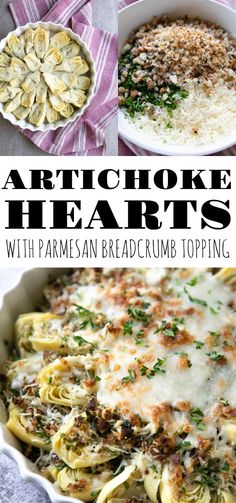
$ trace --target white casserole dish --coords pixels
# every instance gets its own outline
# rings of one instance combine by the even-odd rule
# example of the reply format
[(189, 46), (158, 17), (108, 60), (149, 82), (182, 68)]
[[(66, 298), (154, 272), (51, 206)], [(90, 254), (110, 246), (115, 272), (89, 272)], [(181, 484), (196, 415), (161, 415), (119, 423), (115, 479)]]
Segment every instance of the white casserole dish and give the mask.
[(66, 28), (62, 25), (49, 22), (45, 23), (41, 21), (36, 23), (29, 23), (24, 26), (20, 26), (15, 30), (9, 33), (5, 38), (0, 41), (0, 53), (2, 52), (7, 44), (9, 38), (13, 35), (20, 36), (29, 28), (35, 29), (41, 27), (51, 31), (51, 32), (56, 33), (62, 30), (66, 32), (81, 48), (81, 53), (89, 64), (90, 68), (89, 76), (91, 79), (91, 84), (87, 94), (87, 98), (84, 105), (79, 109), (77, 109), (73, 115), (67, 119), (66, 118), (51, 124), (43, 124), (40, 126), (31, 125), (27, 120), (19, 120), (11, 113), (6, 113), (4, 110), (4, 105), (0, 102), (0, 111), (4, 118), (10, 121), (13, 125), (18, 126), (23, 129), (29, 130), (33, 132), (38, 131), (42, 131), (55, 130), (61, 127), (65, 127), (68, 124), (75, 121), (78, 117), (82, 115), (89, 105), (94, 97), (96, 84), (96, 80), (95, 63), (92, 57), (91, 53), (87, 47), (82, 41), (79, 36), (74, 33), (70, 28)]
[[(14, 322), (19, 314), (26, 312), (30, 312), (35, 307), (42, 297), (42, 290), (48, 281), (49, 277), (55, 277), (67, 271), (66, 269), (43, 269), (39, 268), (26, 271), (22, 274), (16, 275), (16, 284), (14, 288), (4, 295), (0, 308), (0, 325), (1, 329), (0, 344), (0, 367), (6, 359), (10, 350), (13, 339), (13, 330)], [(4, 425), (7, 418), (5, 407), (0, 399), (0, 451), (15, 460), (18, 465), (20, 473), (23, 479), (32, 482), (37, 483), (45, 489), (53, 503), (83, 503), (76, 499), (65, 496), (59, 493), (54, 485), (38, 473), (36, 468), (33, 463), (26, 458), (21, 452), (20, 447), (20, 443), (10, 432)]]
[[(133, 30), (149, 21), (154, 16), (160, 16), (165, 14), (173, 18), (187, 16), (192, 17), (199, 17), (205, 20), (220, 24), (226, 30), (236, 36), (236, 11), (228, 7), (213, 0), (140, 0), (121, 10), (119, 14), (119, 54), (122, 47), (129, 35)], [(165, 155), (209, 155), (226, 149), (232, 146), (236, 143), (236, 130), (214, 143), (206, 145), (192, 146), (181, 146), (164, 144), (150, 138), (137, 128), (132, 127), (126, 117), (123, 111), (119, 110), (119, 120), (118, 124), (120, 136), (134, 144), (140, 147), (155, 153)]]

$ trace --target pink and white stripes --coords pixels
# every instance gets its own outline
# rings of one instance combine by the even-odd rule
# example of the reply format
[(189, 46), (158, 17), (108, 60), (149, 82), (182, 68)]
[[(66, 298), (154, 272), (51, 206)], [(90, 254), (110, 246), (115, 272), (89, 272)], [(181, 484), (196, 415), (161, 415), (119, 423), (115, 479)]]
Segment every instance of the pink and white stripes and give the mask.
[(95, 61), (97, 73), (97, 83), (95, 97), (82, 117), (65, 127), (54, 131), (32, 133), (28, 131), (21, 132), (43, 150), (51, 154), (57, 155), (80, 156), (105, 155), (104, 129), (117, 113), (117, 36), (91, 26), (92, 18), (92, 1), (86, 0), (18, 0), (10, 4), (10, 10), (17, 26), (41, 20), (59, 23), (71, 28), (78, 34), (90, 50)]
[[(159, 155), (143, 149), (122, 138), (119, 141), (119, 155), (127, 155), (131, 156), (133, 155), (144, 156), (148, 156)], [(230, 148), (218, 154), (218, 155), (225, 156), (229, 155), (234, 156), (236, 155), (236, 145)], [(118, 5), (120, 10), (133, 3), (138, 0), (119, 0)], [(215, 0), (232, 8), (236, 9), (236, 0)]]

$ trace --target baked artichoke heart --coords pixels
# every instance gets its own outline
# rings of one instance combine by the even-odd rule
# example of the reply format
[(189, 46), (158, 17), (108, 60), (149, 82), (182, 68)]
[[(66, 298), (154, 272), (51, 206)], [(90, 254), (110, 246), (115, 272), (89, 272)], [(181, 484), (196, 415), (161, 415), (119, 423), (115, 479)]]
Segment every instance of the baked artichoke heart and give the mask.
[(41, 62), (36, 55), (32, 52), (30, 52), (24, 57), (24, 61), (25, 61), (29, 69), (33, 72), (34, 72), (40, 69), (41, 65)]
[(34, 35), (35, 33), (33, 29), (30, 28), (26, 30), (23, 36), (25, 41), (25, 53), (27, 54), (32, 51), (32, 50), (34, 46)]
[(20, 106), (21, 102), (22, 91), (20, 90), (17, 94), (14, 99), (6, 103), (6, 105), (4, 107), (4, 111), (8, 113), (10, 113), (14, 111), (14, 110)]
[(70, 103), (77, 107), (77, 108), (81, 108), (83, 105), (86, 99), (86, 95), (85, 95), (84, 91), (83, 91), (79, 89), (74, 89), (61, 93), (61, 97), (66, 103)]
[(47, 86), (43, 78), (41, 78), (39, 83), (38, 84), (36, 88), (36, 103), (41, 104), (41, 103), (45, 103), (47, 98), (47, 90), (48, 92)]
[(25, 54), (25, 43), (24, 38), (18, 37), (12, 34), (8, 40), (7, 46), (6, 46), (5, 50), (6, 52), (8, 48), (9, 49), (10, 55), (14, 55), (21, 59), (23, 59)]
[(70, 43), (62, 48), (61, 51), (63, 58), (72, 58), (78, 56), (80, 52), (80, 46), (75, 42), (70, 42)]
[(29, 119), (30, 123), (39, 127), (42, 125), (45, 119), (46, 113), (46, 107), (44, 102), (44, 104), (37, 105), (39, 104), (34, 104), (31, 111), (29, 115)]
[(22, 85), (23, 90), (27, 93), (32, 91), (35, 90), (36, 85), (39, 83), (40, 79), (40, 74), (38, 71), (28, 74)]
[(2, 52), (0, 55), (0, 67), (4, 67), (6, 68), (10, 65), (11, 59), (10, 55), (9, 57), (5, 52)]
[(45, 55), (47, 51), (49, 46), (50, 32), (47, 30), (43, 28), (40, 27), (35, 30), (34, 41), (34, 47), (36, 55), (39, 59), (42, 59)]
[[(69, 467), (74, 469), (81, 468), (90, 467), (105, 463), (110, 460), (115, 458), (120, 455), (118, 450), (112, 450), (112, 445), (107, 445), (99, 439), (93, 429), (90, 425), (86, 413), (79, 413), (76, 409), (72, 409), (71, 413), (68, 417), (67, 421), (57, 432), (52, 438), (52, 443), (53, 449), (61, 460), (62, 459)], [(76, 430), (79, 433), (76, 435)]]
[(79, 76), (77, 79), (77, 87), (81, 90), (85, 91), (86, 90), (90, 87), (91, 81), (89, 77), (83, 76)]
[(112, 477), (112, 471), (105, 465), (103, 472), (99, 473), (92, 473), (87, 470), (83, 469), (79, 469), (75, 470), (67, 467), (62, 469), (58, 474), (57, 481), (62, 491), (68, 494), (72, 497), (79, 499), (86, 502), (94, 501), (94, 495), (98, 494), (104, 486)]
[(61, 31), (52, 36), (50, 42), (50, 47), (61, 49), (66, 46), (71, 42), (71, 40), (67, 33), (63, 31)]
[(23, 92), (21, 99), (21, 104), (23, 107), (30, 108), (33, 106), (35, 99), (36, 92), (37, 91), (33, 90), (28, 93)]
[(63, 82), (63, 81), (58, 78), (55, 74), (49, 73), (44, 73), (43, 75), (46, 83), (50, 90), (52, 94), (56, 95), (60, 94), (66, 89), (66, 85)]
[(46, 119), (48, 123), (52, 123), (56, 122), (60, 119), (60, 115), (59, 112), (54, 109), (51, 104), (49, 100), (46, 100)]
[(58, 96), (57, 96), (50, 94), (49, 99), (52, 106), (56, 111), (60, 113), (63, 117), (68, 118), (73, 114), (74, 110), (74, 109), (71, 104), (65, 102)]
[(83, 62), (84, 60), (79, 56), (77, 56), (73, 58), (64, 59), (61, 64), (57, 66), (57, 71), (59, 71), (72, 72), (76, 74), (80, 71), (83, 66)]

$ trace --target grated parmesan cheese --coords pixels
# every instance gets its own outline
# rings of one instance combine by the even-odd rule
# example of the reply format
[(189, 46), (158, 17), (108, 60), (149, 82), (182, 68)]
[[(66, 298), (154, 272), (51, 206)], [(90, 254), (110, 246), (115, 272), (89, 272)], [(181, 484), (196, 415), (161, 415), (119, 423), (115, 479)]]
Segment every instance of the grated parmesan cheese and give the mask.
[(184, 87), (189, 93), (187, 98), (180, 101), (178, 107), (173, 113), (173, 117), (169, 116), (166, 108), (155, 107), (154, 119), (145, 114), (135, 114), (135, 118), (131, 119), (127, 113), (127, 117), (130, 123), (135, 129), (140, 128), (149, 138), (173, 145), (201, 145), (213, 143), (236, 130), (236, 92), (222, 84), (212, 90), (211, 94), (207, 94), (204, 89), (203, 85), (192, 81)]

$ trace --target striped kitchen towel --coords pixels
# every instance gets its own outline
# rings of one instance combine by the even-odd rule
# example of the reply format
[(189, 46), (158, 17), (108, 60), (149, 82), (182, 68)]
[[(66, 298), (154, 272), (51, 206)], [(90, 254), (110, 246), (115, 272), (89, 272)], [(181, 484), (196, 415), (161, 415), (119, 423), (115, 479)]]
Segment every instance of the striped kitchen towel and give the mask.
[[(135, 155), (144, 156), (154, 156), (159, 155), (152, 152), (145, 150), (122, 138), (123, 139), (119, 138), (119, 156), (131, 156)], [(233, 156), (236, 155), (236, 145), (230, 148), (217, 154), (218, 155), (226, 156), (229, 155)], [(236, 9), (236, 0), (216, 0), (216, 1), (232, 8)], [(121, 10), (127, 6), (139, 0), (119, 0), (119, 10)]]
[(85, 113), (74, 122), (63, 128), (53, 131), (33, 133), (27, 130), (21, 131), (40, 148), (48, 153), (56, 155), (81, 156), (105, 155), (105, 144), (104, 135), (105, 129), (117, 112), (117, 36), (108, 32), (92, 27), (92, 0), (17, 0), (9, 5), (12, 15), (17, 26), (41, 20), (48, 22), (60, 23), (77, 33), (90, 50), (95, 61), (97, 74), (97, 82), (95, 96)]

